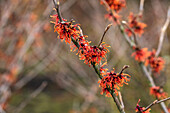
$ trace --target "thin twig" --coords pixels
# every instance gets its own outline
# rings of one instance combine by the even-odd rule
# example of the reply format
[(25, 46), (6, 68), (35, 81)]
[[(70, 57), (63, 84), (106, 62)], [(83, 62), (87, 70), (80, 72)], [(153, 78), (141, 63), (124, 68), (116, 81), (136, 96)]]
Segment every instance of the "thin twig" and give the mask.
[(113, 99), (117, 106), (117, 107), (121, 113), (125, 113), (124, 109), (121, 105), (120, 102), (115, 94), (115, 93), (112, 92), (111, 94)]
[(119, 75), (121, 75), (125, 69), (129, 68), (130, 66), (128, 65), (124, 65), (124, 66), (120, 72), (119, 71)]
[(140, 0), (140, 1), (139, 14), (137, 15), (142, 16), (143, 15), (144, 3), (145, 0)]
[(105, 29), (105, 30), (102, 36), (100, 43), (99, 42), (98, 47), (100, 46), (103, 41), (104, 37), (106, 33), (112, 25), (113, 24), (109, 24)]
[(162, 48), (164, 38), (165, 32), (170, 22), (170, 8), (169, 6), (167, 14), (167, 18), (166, 21), (161, 30), (161, 34), (160, 35), (158, 47), (156, 52), (155, 56), (159, 56), (160, 53)]
[[(118, 109), (121, 113), (125, 113), (124, 109), (122, 109), (122, 107), (120, 103), (118, 98), (117, 97), (114, 93), (113, 91), (111, 94), (113, 99), (115, 102)], [(99, 77), (101, 79), (102, 79), (99, 69), (99, 68), (96, 64), (95, 62), (91, 62), (91, 64), (95, 70), (95, 71)], [(77, 48), (79, 48), (78, 42), (72, 37), (71, 38), (72, 42), (76, 45)], [(61, 17), (60, 13), (61, 12), (57, 11), (58, 16)], [(83, 36), (81, 28), (79, 27), (80, 32), (81, 30), (81, 34), (79, 35)], [(55, 3), (55, 2), (54, 1), (54, 3)], [(59, 8), (59, 7), (58, 6), (58, 8)], [(62, 23), (62, 20), (61, 21)]]
[(150, 74), (146, 67), (143, 63), (138, 64), (140, 65), (145, 75), (148, 79), (152, 87), (155, 87), (156, 86), (154, 81), (151, 75), (151, 72)]
[(132, 33), (134, 38), (134, 42), (136, 45), (137, 47), (138, 44), (136, 38), (137, 40), (137, 37), (133, 29), (130, 28), (126, 21), (122, 21), (122, 24), (126, 26)]
[(145, 111), (152, 107), (153, 105), (158, 104), (165, 101), (170, 100), (170, 97), (164, 99), (157, 101), (159, 100), (156, 100), (146, 107), (143, 111)]
[(122, 107), (122, 109), (124, 109), (124, 105), (122, 97), (120, 90), (118, 93), (120, 102)]
[(62, 18), (59, 10), (59, 1), (56, 2), (56, 0), (53, 0), (53, 2), (55, 6), (56, 12), (57, 10), (58, 17), (60, 21), (61, 22), (62, 22)]
[[(131, 47), (136, 46), (136, 44), (130, 40), (130, 39), (125, 32), (124, 29), (123, 25), (119, 24), (118, 25), (118, 26), (121, 32), (124, 36), (126, 40)], [(113, 16), (113, 13), (114, 13), (105, 0), (101, 0), (104, 4), (104, 5), (112, 14)], [(114, 18), (115, 17), (113, 17), (113, 18)]]
[[(136, 44), (130, 40), (126, 33), (125, 32), (124, 28), (122, 24), (118, 24), (118, 26), (120, 30), (127, 42), (130, 46), (131, 47), (136, 46)], [(151, 74), (144, 65), (145, 64), (141, 64), (140, 62), (140, 65), (143, 71), (149, 80), (151, 84), (151, 86), (155, 86), (155, 84), (151, 75)], [(168, 111), (164, 103), (162, 101), (161, 106), (165, 113), (168, 113)], [(106, 0), (102, 0), (108, 10), (109, 10), (113, 13), (108, 5), (105, 1)], [(170, 15), (170, 11), (168, 11), (168, 15)]]

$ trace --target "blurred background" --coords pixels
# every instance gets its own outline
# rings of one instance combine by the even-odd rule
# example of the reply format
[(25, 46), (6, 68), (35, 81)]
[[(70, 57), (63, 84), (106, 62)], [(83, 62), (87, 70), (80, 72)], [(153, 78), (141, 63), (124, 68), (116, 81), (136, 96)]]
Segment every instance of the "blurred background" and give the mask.
[[(54, 5), (52, 0), (0, 0), (0, 105), (1, 103), (0, 112), (3, 113), (80, 113), (119, 113), (112, 99), (113, 98), (105, 98), (105, 96), (100, 94), (101, 90), (98, 83), (98, 78), (93, 69), (79, 60), (75, 53), (70, 52), (69, 46), (57, 39), (57, 33), (53, 33), (53, 24), (49, 24), (51, 20), (50, 15), (55, 14), (53, 10)], [(107, 44), (111, 45), (110, 52), (107, 57), (109, 69), (115, 68), (118, 73), (125, 64), (130, 65), (130, 68), (125, 71), (132, 76), (129, 85), (125, 85), (121, 90), (126, 112), (129, 113), (135, 112), (136, 103), (141, 99), (140, 106), (146, 106), (155, 100), (149, 93), (149, 83), (147, 79), (136, 62), (131, 56), (132, 52), (133, 52), (124, 39), (116, 25), (109, 29), (104, 40)], [(74, 19), (77, 23), (81, 24), (84, 35), (88, 35), (88, 39), (93, 46), (98, 44), (106, 26), (111, 23), (103, 16), (108, 13), (102, 5), (101, 5), (99, 0), (60, 0), (62, 17), (68, 20)], [(146, 0), (144, 7), (143, 17), (142, 21), (148, 25), (143, 36), (137, 39), (141, 47), (147, 47), (150, 49), (148, 50), (157, 49), (161, 28), (166, 20), (168, 7), (170, 4), (170, 0)], [(163, 86), (166, 92), (170, 94), (170, 69), (170, 27), (166, 31), (161, 56), (167, 61), (164, 70), (159, 75), (153, 76), (157, 85)], [(127, 0), (127, 6), (119, 13), (122, 15), (122, 19), (127, 20), (130, 12), (137, 14), (139, 10), (139, 6), (140, 0)], [(161, 109), (158, 104), (152, 107), (152, 113), (161, 113)], [(166, 105), (170, 104), (167, 100)]]

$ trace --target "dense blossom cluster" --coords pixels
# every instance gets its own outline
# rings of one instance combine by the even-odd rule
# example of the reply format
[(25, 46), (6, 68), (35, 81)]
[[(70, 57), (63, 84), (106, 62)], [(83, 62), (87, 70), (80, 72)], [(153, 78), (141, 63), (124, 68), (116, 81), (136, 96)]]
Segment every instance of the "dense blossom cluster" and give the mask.
[(80, 33), (77, 29), (78, 24), (74, 25), (73, 26), (73, 22), (67, 22), (67, 20), (65, 19), (63, 19), (63, 22), (59, 22), (59, 20), (58, 15), (53, 15), (52, 17), (56, 18), (56, 21), (52, 23), (56, 24), (55, 25), (54, 28), (54, 32), (56, 32), (60, 35), (58, 35), (59, 40), (60, 38), (62, 42), (64, 39), (67, 45), (68, 42), (70, 45), (71, 41), (71, 37), (75, 39), (79, 36)]
[[(98, 64), (103, 60), (106, 60), (106, 53), (110, 51), (106, 48), (110, 46), (108, 45), (103, 42), (99, 47), (95, 46), (91, 46), (90, 43), (86, 39), (87, 36), (82, 36), (79, 29), (79, 25), (77, 24), (73, 25), (73, 22), (67, 22), (66, 18), (65, 20), (64, 18), (62, 22), (60, 22), (57, 15), (50, 16), (53, 17), (57, 20), (54, 22), (53, 23), (55, 24), (54, 28), (54, 32), (57, 32), (58, 34), (58, 38), (62, 40), (61, 41), (65, 40), (66, 44), (70, 44), (71, 51), (76, 51), (78, 49), (77, 55), (78, 53), (80, 60), (84, 60), (84, 63), (89, 64), (89, 66), (94, 62)], [(78, 45), (77, 46), (70, 40), (75, 40)]]
[[(139, 16), (134, 16), (133, 12), (132, 14), (131, 12), (128, 19), (128, 24), (131, 29), (137, 34), (140, 36), (144, 33), (144, 29), (147, 25), (141, 22), (137, 22), (139, 21), (137, 20)], [(124, 30), (127, 32), (128, 36), (131, 36), (132, 35), (132, 31), (128, 28)]]
[(151, 87), (150, 90), (150, 94), (154, 96), (158, 99), (162, 99), (167, 97), (167, 93), (163, 91), (163, 89), (161, 87), (157, 86), (153, 87)]
[(106, 67), (106, 69), (102, 67), (106, 64), (103, 65), (101, 66), (100, 73), (102, 73), (103, 78), (99, 81), (100, 85), (100, 86), (102, 89), (102, 90), (101, 94), (106, 93), (106, 96), (109, 97), (110, 97), (112, 92), (110, 91), (113, 91), (117, 96), (118, 92), (117, 90), (121, 89), (119, 88), (123, 86), (123, 84), (129, 84), (127, 83), (129, 80), (130, 76), (128, 74), (120, 73), (115, 73), (114, 68), (111, 72), (107, 72), (108, 69)]
[(67, 20), (63, 19), (61, 23), (57, 15), (51, 16), (55, 18), (55, 22), (51, 22), (55, 24), (54, 28), (54, 32), (57, 32), (58, 34), (58, 38), (62, 40), (61, 41), (65, 40), (66, 44), (70, 44), (71, 51), (77, 51), (77, 55), (78, 55), (80, 60), (84, 60), (84, 63), (88, 64), (89, 66), (92, 64), (97, 64), (99, 65), (103, 63), (101, 62), (104, 62), (99, 71), (100, 71), (101, 79), (99, 82), (102, 89), (102, 94), (106, 92), (106, 96), (110, 97), (112, 92), (117, 94), (117, 90), (119, 90), (123, 85), (124, 84), (128, 84), (126, 83), (130, 80), (127, 78), (131, 77), (127, 74), (121, 73), (115, 73), (114, 70), (110, 72), (107, 72), (108, 69), (103, 67), (107, 64), (106, 59), (106, 55), (109, 51), (107, 48), (110, 46), (106, 44), (103, 42), (99, 44), (101, 45), (95, 46), (91, 46), (89, 41), (86, 40), (87, 36), (82, 35), (78, 24), (74, 25), (73, 26), (73, 22), (67, 22)]
[(110, 46), (109, 45), (102, 43), (100, 46), (100, 47), (87, 45), (89, 44), (84, 40), (80, 38), (84, 38), (83, 37), (79, 37), (79, 41), (78, 41), (80, 45), (80, 46), (78, 51), (80, 60), (84, 60), (84, 61), (87, 65), (88, 63), (90, 64), (94, 62), (98, 64), (103, 60), (101, 59), (106, 60), (106, 53), (110, 51), (106, 48)]
[(139, 113), (150, 113), (150, 109), (151, 111), (150, 107), (148, 110), (144, 111), (142, 111), (146, 108), (144, 107), (139, 106), (140, 98), (135, 109), (136, 112)]
[(156, 57), (155, 54), (155, 50), (151, 51), (147, 51), (149, 50), (146, 48), (138, 49), (140, 48), (134, 47), (135, 52), (131, 54), (133, 55), (131, 56), (134, 56), (136, 61), (137, 60), (139, 62), (144, 62), (146, 67), (147, 66), (149, 65), (152, 69), (154, 72), (160, 72), (163, 68), (165, 63), (162, 57)]

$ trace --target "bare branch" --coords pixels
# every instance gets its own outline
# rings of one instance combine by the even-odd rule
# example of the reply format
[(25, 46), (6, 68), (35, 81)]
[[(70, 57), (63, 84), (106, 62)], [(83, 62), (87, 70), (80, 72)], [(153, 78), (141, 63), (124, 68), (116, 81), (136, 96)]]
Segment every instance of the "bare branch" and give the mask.
[(140, 0), (140, 1), (139, 14), (137, 15), (142, 16), (143, 15), (144, 3), (145, 0)]
[(121, 106), (122, 106), (122, 109), (124, 109), (124, 105), (122, 97), (120, 90), (118, 93)]
[(100, 42), (98, 46), (99, 47), (103, 41), (104, 37), (106, 33), (112, 25), (113, 24), (109, 24), (105, 29), (104, 33), (103, 34)]
[(163, 99), (159, 101), (157, 100), (156, 100), (146, 107), (143, 111), (145, 111), (152, 107), (153, 105), (158, 104), (165, 101), (170, 100), (170, 97)]
[(129, 27), (129, 26), (126, 21), (122, 21), (122, 24), (126, 26), (132, 33), (134, 38), (134, 42), (136, 46), (138, 45), (137, 40), (136, 41), (137, 37), (133, 29)]
[(124, 66), (120, 72), (119, 71), (119, 75), (121, 75), (125, 69), (129, 68), (130, 66), (128, 65), (124, 65)]
[(146, 67), (142, 64), (140, 64), (141, 67), (145, 75), (148, 79), (151, 84), (152, 87), (155, 87), (156, 86), (154, 81), (151, 75), (151, 72), (150, 74)]
[(158, 47), (156, 52), (156, 56), (159, 56), (160, 53), (162, 48), (164, 37), (165, 33), (170, 21), (170, 8), (169, 6), (167, 14), (167, 18), (166, 21), (161, 30), (161, 34), (160, 35)]
[(58, 17), (60, 21), (61, 22), (62, 22), (62, 18), (59, 10), (59, 4), (60, 4), (58, 0), (56, 3), (56, 0), (53, 0), (55, 6), (56, 12), (57, 10)]

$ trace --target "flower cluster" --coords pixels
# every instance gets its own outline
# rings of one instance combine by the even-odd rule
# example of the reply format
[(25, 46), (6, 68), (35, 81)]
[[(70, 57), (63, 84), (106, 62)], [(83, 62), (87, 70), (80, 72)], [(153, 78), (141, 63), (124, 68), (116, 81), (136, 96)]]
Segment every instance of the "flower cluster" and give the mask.
[(137, 112), (142, 113), (150, 113), (150, 109), (151, 111), (150, 107), (148, 110), (144, 111), (142, 111), (146, 108), (144, 107), (139, 106), (140, 98), (135, 109), (136, 113), (139, 113)]
[[(140, 36), (144, 33), (144, 29), (147, 25), (141, 22), (138, 22), (137, 17), (138, 19), (138, 16), (134, 16), (133, 13), (130, 13), (128, 20), (128, 24), (129, 26), (134, 32)], [(132, 31), (128, 28), (124, 30), (127, 32), (128, 36), (131, 36), (132, 35)]]
[[(66, 44), (70, 44), (71, 51), (76, 51), (78, 48), (78, 50), (77, 54), (79, 55), (79, 59), (82, 60), (84, 60), (84, 63), (89, 64), (89, 67), (93, 62), (99, 64), (102, 60), (106, 60), (106, 53), (110, 51), (106, 48), (110, 46), (104, 43), (104, 42), (100, 44), (100, 46), (99, 47), (95, 46), (91, 46), (90, 43), (86, 39), (87, 36), (82, 36), (79, 29), (79, 25), (77, 24), (73, 25), (73, 21), (69, 22), (65, 19), (64, 18), (62, 22), (60, 22), (57, 15), (50, 16), (54, 18), (55, 18), (55, 22), (51, 22), (55, 24), (54, 28), (54, 32), (57, 32), (58, 34), (58, 38), (62, 40), (61, 41), (65, 40)], [(70, 40), (74, 40), (77, 45), (76, 45)]]
[(120, 21), (119, 21), (121, 17), (119, 17), (121, 16), (116, 13), (108, 13), (110, 14), (106, 14), (105, 17), (106, 18), (110, 21), (113, 21), (115, 23), (120, 24)]
[(106, 55), (109, 51), (107, 48), (110, 46), (108, 45), (103, 42), (102, 42), (97, 46), (91, 46), (89, 41), (86, 40), (87, 36), (84, 36), (82, 33), (80, 28), (78, 24), (74, 25), (73, 22), (68, 22), (67, 20), (63, 19), (62, 18), (62, 22), (57, 15), (55, 15), (50, 17), (56, 18), (55, 19), (55, 22), (51, 22), (55, 24), (54, 27), (54, 32), (57, 32), (58, 34), (58, 38), (62, 40), (62, 41), (65, 40), (66, 44), (70, 44), (71, 51), (75, 52), (76, 50), (80, 60), (84, 60), (84, 63), (88, 64), (89, 66), (92, 65), (99, 65), (103, 63), (101, 62), (105, 62), (99, 69), (101, 78), (100, 83), (100, 87), (102, 87), (102, 94), (106, 92), (107, 97), (111, 96), (111, 91), (113, 94), (113, 92), (117, 94), (117, 90), (119, 90), (123, 85), (124, 84), (128, 84), (126, 83), (130, 80), (127, 78), (131, 77), (127, 74), (122, 73), (115, 73), (114, 70), (110, 72), (107, 72), (108, 69), (103, 67), (107, 64), (106, 59)]
[(167, 93), (162, 90), (164, 89), (158, 86), (154, 86), (156, 87), (151, 87), (150, 90), (150, 94), (154, 96), (158, 99), (162, 99), (167, 97)]
[(120, 20), (119, 22), (120, 18), (120, 17), (118, 13), (122, 8), (126, 6), (126, 4), (125, 0), (101, 0), (101, 4), (104, 4), (108, 7), (108, 11), (111, 11), (109, 13), (105, 15), (105, 19), (106, 18), (110, 21), (112, 21), (118, 24), (120, 24)]
[[(127, 6), (126, 5), (126, 4), (125, 0), (104, 0), (108, 5), (111, 9), (117, 12), (119, 12), (122, 8), (123, 7)], [(101, 4), (103, 4), (103, 1), (101, 1)]]
[(149, 56), (148, 48), (144, 48), (140, 49), (138, 47), (134, 47), (132, 48), (136, 51), (133, 53), (132, 52), (132, 56), (135, 56), (135, 60), (140, 62), (144, 62)]
[(165, 62), (162, 57), (155, 57), (155, 51), (154, 49), (151, 53), (150, 51), (150, 54), (146, 61), (145, 62), (146, 67), (149, 63), (150, 65), (150, 66), (153, 70), (153, 71), (157, 72), (161, 72), (159, 71), (162, 70), (164, 66)]
[(70, 45), (71, 41), (71, 37), (73, 37), (75, 39), (79, 36), (80, 32), (79, 34), (79, 30), (77, 30), (77, 28), (78, 24), (74, 25), (73, 26), (73, 22), (67, 22), (67, 20), (65, 19), (63, 19), (63, 22), (60, 22), (58, 16), (59, 15), (52, 15), (54, 16), (50, 16), (56, 18), (56, 21), (52, 23), (56, 24), (55, 25), (54, 28), (54, 32), (57, 32), (58, 34), (58, 38), (62, 40), (61, 41), (65, 40), (66, 44), (69, 43)]
[(114, 68), (111, 72), (107, 72), (108, 69), (104, 69), (103, 67), (105, 64), (101, 67), (100, 72), (101, 74), (102, 72), (103, 77), (100, 81), (99, 79), (100, 86), (102, 89), (102, 90), (101, 94), (106, 93), (106, 96), (109, 97), (110, 97), (112, 92), (110, 91), (112, 91), (117, 95), (118, 95), (118, 91), (117, 90), (121, 89), (119, 88), (123, 86), (123, 84), (129, 84), (127, 83), (129, 80), (130, 76), (128, 74), (120, 73), (115, 73)]
[(134, 56), (136, 61), (137, 60), (139, 62), (144, 62), (146, 67), (147, 66), (149, 65), (152, 69), (154, 72), (160, 72), (163, 68), (165, 63), (162, 57), (156, 57), (155, 54), (155, 50), (151, 51), (147, 51), (149, 50), (146, 48), (138, 49), (140, 48), (134, 47), (135, 52), (131, 54), (133, 55), (131, 56)]
[(106, 48), (110, 46), (108, 45), (103, 43), (99, 46), (101, 47), (94, 46), (90, 46), (89, 43), (88, 44), (86, 40), (83, 40), (83, 37), (79, 37), (78, 42), (80, 45), (80, 46), (78, 51), (80, 60), (84, 60), (84, 63), (89, 64), (93, 63), (94, 62), (98, 64), (103, 60), (101, 59), (106, 60), (106, 53), (110, 51)]

